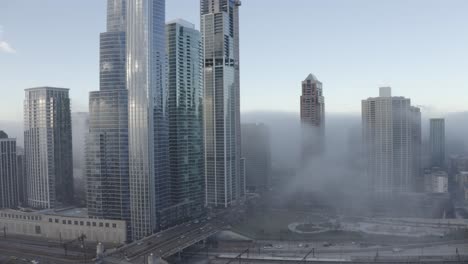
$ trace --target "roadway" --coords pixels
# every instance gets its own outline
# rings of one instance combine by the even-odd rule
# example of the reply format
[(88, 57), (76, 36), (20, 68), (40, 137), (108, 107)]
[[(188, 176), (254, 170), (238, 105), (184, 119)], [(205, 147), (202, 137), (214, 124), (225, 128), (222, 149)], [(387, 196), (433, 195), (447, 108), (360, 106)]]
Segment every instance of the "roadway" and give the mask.
[(221, 230), (220, 225), (223, 225), (224, 221), (210, 218), (206, 219), (198, 220), (180, 225), (150, 236), (122, 247), (115, 252), (109, 252), (105, 257), (105, 263), (120, 263), (123, 261), (127, 261), (133, 263), (140, 263), (143, 259), (151, 254), (164, 258), (171, 256), (217, 233)]

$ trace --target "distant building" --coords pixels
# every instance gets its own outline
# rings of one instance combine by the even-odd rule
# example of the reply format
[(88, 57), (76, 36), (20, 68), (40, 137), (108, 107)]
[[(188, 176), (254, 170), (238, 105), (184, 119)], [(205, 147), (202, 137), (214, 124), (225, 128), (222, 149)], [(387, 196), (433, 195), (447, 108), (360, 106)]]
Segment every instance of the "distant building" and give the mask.
[(25, 170), (25, 166), (24, 159), (25, 161), (24, 153), (24, 149), (20, 147), (17, 146), (17, 170), (18, 188), (19, 202), (20, 206), (27, 206), (27, 182)]
[(437, 167), (444, 168), (446, 167), (445, 156), (446, 141), (445, 136), (445, 120), (441, 118), (435, 119), (430, 119), (430, 134), (429, 138), (430, 144), (431, 167)]
[(225, 208), (243, 199), (245, 192), (244, 180), (240, 171), (241, 163), (240, 95), (239, 16), (239, 11), (241, 4), (241, 0), (201, 0), (201, 26), (204, 60), (203, 66), (204, 74), (204, 106), (206, 190), (206, 200), (207, 206)]
[(448, 174), (440, 168), (435, 167), (435, 168), (425, 170), (424, 176), (425, 180), (425, 191), (428, 193), (448, 193)]
[(362, 101), (362, 110), (363, 140), (365, 147), (367, 159), (367, 175), (370, 181), (370, 188), (375, 194), (391, 196), (414, 191), (414, 185), (418, 174), (420, 161), (417, 160), (420, 158), (420, 127), (421, 122), (419, 109), (412, 107), (410, 99), (402, 97), (391, 97), (391, 87), (384, 87), (380, 89), (380, 96)]
[(24, 132), (25, 164), (26, 170), (28, 206), (40, 209), (53, 208), (60, 204), (67, 205), (72, 204), (74, 199), (72, 143), (72, 135), (70, 106), (69, 89), (50, 87), (38, 87), (38, 88), (25, 89), (26, 97), (24, 104)]
[(242, 124), (242, 156), (245, 157), (245, 162), (246, 184), (247, 189), (253, 192), (263, 192), (269, 188), (271, 180), (271, 162), (270, 135), (269, 128), (264, 124)]
[(457, 189), (461, 194), (461, 200), (466, 204), (468, 204), (468, 171), (460, 171), (456, 176)]
[(304, 162), (307, 162), (311, 157), (323, 154), (325, 143), (324, 133), (325, 129), (325, 104), (322, 87), (322, 83), (312, 74), (310, 74), (302, 83), (302, 93), (300, 101), (300, 113), (302, 128), (302, 158)]
[(111, 220), (101, 220), (89, 218), (85, 209), (75, 208), (70, 209), (56, 210), (24, 211), (14, 210), (8, 209), (0, 210), (0, 230), (5, 230), (7, 236), (12, 235), (31, 237), (64, 242), (74, 240), (83, 235), (86, 237), (84, 242), (99, 242), (120, 245), (126, 241), (126, 225), (125, 221)]
[(16, 139), (8, 138), (8, 136), (5, 132), (0, 130), (0, 208), (16, 208), (19, 204), (19, 195), (18, 176), (17, 172)]
[(194, 25), (184, 20), (179, 19), (166, 24), (168, 68), (168, 102), (169, 124), (169, 166), (171, 186), (171, 210), (165, 210), (174, 223), (199, 217), (204, 212), (205, 204), (205, 172), (204, 149), (203, 98), (203, 57), (200, 31), (196, 30)]

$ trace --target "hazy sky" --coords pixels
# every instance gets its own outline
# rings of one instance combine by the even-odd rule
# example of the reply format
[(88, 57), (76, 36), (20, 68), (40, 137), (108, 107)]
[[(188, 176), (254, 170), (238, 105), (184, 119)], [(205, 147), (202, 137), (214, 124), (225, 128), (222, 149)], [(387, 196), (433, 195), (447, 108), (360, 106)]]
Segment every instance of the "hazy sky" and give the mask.
[[(395, 94), (410, 97), (416, 105), (423, 105), (439, 111), (463, 111), (468, 109), (468, 0), (354, 0), (244, 0), (241, 9), (241, 75), (242, 111), (262, 110), (299, 111), (300, 83), (311, 71), (323, 82), (327, 112), (360, 112), (360, 99), (377, 95), (379, 86), (392, 86)], [(73, 111), (87, 111), (88, 91), (98, 90), (99, 34), (105, 30), (106, 0), (0, 0), (0, 120), (22, 120), (23, 88), (47, 85), (71, 88)], [(167, 0), (167, 20), (182, 17), (199, 25), (199, 0)]]

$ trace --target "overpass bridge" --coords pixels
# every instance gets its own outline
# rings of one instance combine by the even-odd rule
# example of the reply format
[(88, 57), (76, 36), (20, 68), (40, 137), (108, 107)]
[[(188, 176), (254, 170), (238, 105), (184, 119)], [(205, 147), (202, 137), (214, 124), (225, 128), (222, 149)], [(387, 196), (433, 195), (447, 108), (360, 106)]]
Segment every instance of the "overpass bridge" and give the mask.
[(112, 264), (121, 263), (134, 263), (147, 257), (152, 254), (161, 258), (166, 258), (176, 254), (181, 251), (210, 237), (222, 230), (220, 223), (216, 220), (205, 221), (197, 222), (198, 223), (192, 222), (177, 226), (126, 245), (116, 250), (105, 253), (103, 257), (103, 263), (108, 263)]

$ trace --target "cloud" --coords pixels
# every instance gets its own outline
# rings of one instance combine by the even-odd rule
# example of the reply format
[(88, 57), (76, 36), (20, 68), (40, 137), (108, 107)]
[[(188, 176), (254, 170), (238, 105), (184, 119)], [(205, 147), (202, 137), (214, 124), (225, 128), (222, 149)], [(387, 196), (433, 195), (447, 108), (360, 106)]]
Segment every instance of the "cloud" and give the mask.
[(16, 51), (10, 44), (5, 41), (0, 41), (0, 52), (8, 53), (13, 54), (11, 53), (16, 53)]
[(0, 53), (7, 53), (11, 54), (16, 53), (16, 51), (7, 41), (3, 40), (3, 36), (4, 30), (2, 25), (0, 25)]

